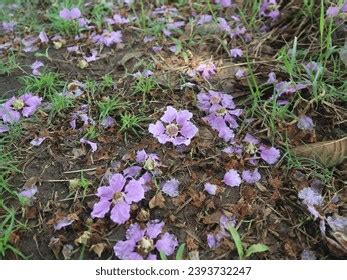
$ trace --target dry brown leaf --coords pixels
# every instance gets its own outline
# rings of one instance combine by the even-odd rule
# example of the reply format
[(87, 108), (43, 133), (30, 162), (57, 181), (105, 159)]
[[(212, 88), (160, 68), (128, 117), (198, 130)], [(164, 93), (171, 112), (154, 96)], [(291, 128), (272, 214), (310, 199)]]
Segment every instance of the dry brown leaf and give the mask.
[(339, 164), (343, 162), (347, 157), (347, 137), (337, 140), (319, 142), (311, 144), (299, 146), (293, 149), (294, 154), (299, 157), (312, 159), (317, 161), (323, 165), (327, 167), (331, 167)]
[(150, 209), (152, 209), (156, 207), (163, 208), (165, 207), (165, 203), (164, 205), (165, 200), (161, 192), (159, 192), (149, 201), (149, 205)]
[(90, 252), (92, 251), (100, 258), (103, 252), (107, 246), (105, 243), (97, 243), (99, 244), (95, 244), (91, 246), (89, 250)]

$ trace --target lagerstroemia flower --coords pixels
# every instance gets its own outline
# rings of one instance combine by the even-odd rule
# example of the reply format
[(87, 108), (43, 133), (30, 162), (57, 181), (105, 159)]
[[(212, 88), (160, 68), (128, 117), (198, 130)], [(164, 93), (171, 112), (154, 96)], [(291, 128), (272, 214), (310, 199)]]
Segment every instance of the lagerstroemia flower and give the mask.
[(213, 195), (215, 195), (217, 190), (217, 186), (213, 184), (209, 183), (206, 183), (204, 186), (204, 190), (210, 194)]
[(172, 255), (178, 245), (178, 242), (176, 236), (167, 232), (163, 232), (164, 222), (160, 222), (159, 220), (153, 220), (149, 222), (143, 230), (137, 223), (130, 225), (130, 226), (126, 233), (126, 240), (117, 242), (114, 247), (114, 251), (116, 256), (120, 259), (125, 260), (141, 260), (145, 259), (150, 260), (156, 260), (157, 258), (156, 251), (161, 252), (168, 256)]
[(230, 7), (232, 4), (232, 0), (215, 0), (216, 5), (217, 4), (221, 4), (220, 5), (225, 8), (227, 7)]
[(77, 8), (75, 7), (70, 10), (67, 8), (62, 9), (59, 13), (59, 16), (62, 18), (66, 20), (71, 20), (78, 19), (81, 15), (81, 11)]
[(309, 131), (314, 129), (314, 124), (312, 118), (307, 116), (301, 116), (299, 119), (298, 124), (297, 122), (297, 127), (300, 129)]
[(37, 137), (31, 141), (30, 144), (34, 146), (40, 146), (46, 138), (47, 137)]
[(262, 145), (259, 147), (260, 153), (260, 155), (263, 160), (269, 164), (275, 164), (278, 160), (280, 156), (280, 151), (277, 149), (273, 147), (271, 147), (269, 148)]
[(335, 17), (339, 14), (340, 10), (341, 9), (337, 6), (331, 6), (327, 9), (326, 13), (327, 17)]
[(41, 104), (42, 98), (35, 96), (34, 97), (31, 93), (27, 93), (19, 97), (13, 97), (0, 106), (0, 117), (4, 123), (9, 123), (18, 122), (22, 116), (24, 117), (28, 117), (35, 113), (35, 112)]
[(94, 218), (103, 218), (109, 211), (111, 214), (111, 218), (115, 223), (122, 224), (129, 220), (130, 216), (130, 207), (133, 202), (137, 202), (141, 201), (144, 197), (143, 179), (138, 180), (132, 179), (128, 181), (122, 174), (116, 173), (110, 177), (108, 186), (103, 186), (98, 188), (97, 195), (100, 199), (99, 202), (94, 205), (91, 215)]
[(303, 200), (302, 201), (305, 205), (309, 206), (313, 206), (318, 205), (318, 206), (322, 205), (323, 199), (323, 198), (320, 193), (316, 190), (310, 187), (307, 187), (298, 192), (298, 197)]
[(276, 20), (280, 15), (279, 9), (278, 11), (279, 5), (277, 4), (277, 0), (263, 0), (263, 1), (260, 7), (260, 16), (268, 17), (272, 19), (272, 20)]
[(233, 129), (239, 127), (235, 118), (236, 117), (241, 115), (242, 111), (241, 109), (237, 109), (233, 101), (232, 96), (223, 93), (210, 90), (211, 91), (205, 92), (200, 92), (197, 97), (198, 101), (197, 105), (199, 109), (210, 114), (202, 119), (206, 121), (210, 124), (212, 128), (218, 131), (220, 137), (226, 141), (232, 140), (234, 136)]
[(65, 217), (61, 219), (54, 225), (54, 229), (56, 230), (59, 230), (67, 226), (71, 225), (74, 221), (75, 220), (68, 218), (70, 217)]
[(41, 74), (39, 70), (39, 68), (40, 68), (45, 65), (42, 63), (44, 62), (36, 60), (31, 66), (32, 71), (33, 69), (32, 74), (36, 76), (42, 75)]
[(268, 79), (266, 83), (269, 84), (275, 84), (277, 82), (276, 75), (274, 72), (270, 72), (268, 75)]
[(241, 178), (237, 171), (233, 169), (232, 169), (225, 173), (223, 181), (225, 184), (231, 187), (235, 187), (240, 186), (241, 182)]
[(90, 141), (84, 138), (81, 138), (80, 141), (80, 143), (85, 144), (87, 144), (91, 147), (91, 151), (94, 153), (97, 149), (97, 143)]
[(219, 224), (220, 230), (217, 234), (208, 234), (207, 237), (207, 242), (209, 247), (211, 248), (215, 248), (220, 246), (220, 241), (223, 239), (221, 238), (230, 237), (230, 235), (228, 231), (228, 229), (230, 226), (235, 227), (236, 223), (236, 221), (235, 217), (228, 217), (224, 215), (223, 214), (220, 218)]
[(39, 38), (42, 44), (43, 43), (48, 43), (49, 41), (49, 39), (45, 31), (41, 31), (39, 34)]
[(179, 191), (178, 188), (180, 183), (179, 182), (177, 179), (172, 179), (170, 180), (165, 182), (162, 187), (162, 191), (166, 194), (171, 197), (175, 197), (179, 195)]
[(231, 49), (230, 52), (230, 56), (235, 58), (240, 57), (242, 57), (243, 53), (243, 52), (242, 50), (238, 48), (233, 48), (235, 49)]
[(104, 30), (102, 34), (100, 34), (92, 36), (92, 39), (95, 43), (102, 44), (108, 47), (114, 44), (121, 43), (122, 41), (122, 36), (123, 36), (121, 31), (112, 31)]
[(256, 169), (252, 171), (250, 170), (244, 170), (242, 173), (242, 179), (246, 182), (250, 184), (253, 184), (257, 182), (261, 179), (261, 175), (258, 171), (258, 169)]
[(211, 78), (211, 76), (215, 75), (216, 73), (216, 68), (215, 64), (211, 63), (202, 63), (204, 64), (200, 64), (197, 68), (196, 66), (195, 71), (199, 72), (204, 79), (207, 80)]
[(159, 121), (154, 124), (149, 124), (149, 131), (153, 136), (157, 138), (160, 143), (163, 144), (170, 142), (174, 145), (187, 145), (187, 146), (191, 143), (191, 139), (198, 133), (198, 129), (190, 120), (193, 114), (186, 110), (177, 111), (176, 109), (171, 106), (168, 106), (164, 114)]
[(148, 155), (144, 149), (136, 152), (136, 162), (137, 162), (143, 165), (143, 168), (149, 171), (153, 171), (160, 166), (160, 163), (158, 155), (153, 153), (149, 154)]

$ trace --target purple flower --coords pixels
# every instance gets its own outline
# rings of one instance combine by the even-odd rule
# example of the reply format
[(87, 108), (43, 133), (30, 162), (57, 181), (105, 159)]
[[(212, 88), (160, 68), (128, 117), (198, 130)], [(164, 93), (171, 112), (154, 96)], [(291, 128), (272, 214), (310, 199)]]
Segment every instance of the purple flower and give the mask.
[(46, 33), (44, 32), (46, 31), (41, 31), (39, 34), (39, 38), (42, 44), (43, 43), (48, 43), (49, 41), (49, 39)]
[(196, 71), (200, 72), (201, 76), (206, 80), (210, 79), (212, 75), (215, 75), (216, 73), (216, 68), (215, 64), (211, 63), (204, 63), (195, 68)]
[(304, 65), (305, 70), (309, 73), (312, 73), (318, 70), (320, 66), (317, 62), (313, 61), (310, 62)]
[(208, 193), (212, 195), (215, 195), (217, 190), (217, 186), (213, 184), (209, 183), (206, 183), (204, 186), (204, 190)]
[(301, 259), (304, 260), (316, 260), (316, 256), (314, 252), (308, 249), (304, 249), (301, 254)]
[(176, 53), (178, 49), (177, 45), (173, 45), (169, 47), (169, 49), (172, 53)]
[(12, 21), (10, 22), (4, 22), (6, 21), (2, 22), (2, 28), (5, 33), (8, 33), (13, 32), (14, 29), (17, 24), (15, 24), (17, 23)]
[(220, 5), (225, 8), (227, 7), (230, 7), (232, 4), (232, 0), (215, 0), (216, 5), (217, 4), (221, 4)]
[(78, 46), (69, 46), (71, 47), (67, 47), (67, 51), (70, 52), (77, 52), (79, 48)]
[(248, 143), (251, 144), (256, 145), (260, 143), (259, 139), (248, 133), (247, 133), (244, 138), (243, 141)]
[(187, 146), (191, 143), (191, 139), (198, 133), (198, 129), (190, 120), (193, 114), (186, 110), (177, 111), (176, 109), (171, 106), (168, 106), (164, 114), (159, 121), (154, 124), (149, 124), (149, 131), (153, 136), (157, 138), (160, 143), (163, 144), (170, 142), (174, 145), (181, 145), (183, 144)]
[(234, 216), (228, 217), (226, 215), (222, 215), (220, 218), (219, 224), (221, 228), (221, 229), (225, 230), (229, 230), (228, 229), (230, 226), (235, 227), (236, 225), (236, 220)]
[(218, 25), (221, 30), (226, 32), (229, 33), (231, 32), (231, 28), (229, 24), (225, 19), (220, 17), (219, 19), (218, 17), (218, 23), (219, 21)]
[(47, 137), (37, 137), (31, 141), (30, 144), (34, 146), (40, 146), (46, 138)]
[(172, 179), (170, 180), (165, 182), (162, 187), (162, 191), (166, 194), (171, 197), (177, 197), (179, 195), (179, 191), (178, 188), (180, 183), (179, 182), (177, 179)]
[(217, 240), (216, 239), (215, 235), (211, 234), (207, 234), (207, 243), (209, 247), (210, 248), (212, 249), (218, 247), (218, 245), (219, 245)]
[(81, 11), (77, 8), (73, 8), (70, 10), (67, 8), (65, 8), (59, 12), (59, 16), (64, 19), (67, 20), (73, 20), (79, 18), (81, 15)]
[[(80, 110), (77, 111), (72, 113), (71, 115), (71, 119), (70, 124), (71, 128), (76, 129), (76, 123), (79, 118), (83, 123), (83, 127), (87, 127), (89, 124), (94, 125), (95, 125), (95, 121), (90, 117), (87, 115), (88, 109), (88, 105), (82, 105)], [(81, 85), (78, 81), (74, 83), (73, 87), (77, 86), (76, 90), (74, 91), (78, 90), (78, 87), (83, 85)], [(67, 96), (71, 95), (71, 92), (68, 92), (64, 94)], [(78, 96), (78, 94), (75, 95)]]
[(106, 22), (111, 25), (116, 24), (122, 25), (123, 24), (129, 23), (129, 20), (126, 18), (125, 18), (118, 14), (115, 14), (112, 19), (108, 18), (106, 18)]
[(217, 111), (214, 109), (216, 105), (220, 105), (224, 106), (225, 109), (235, 109), (236, 107), (233, 101), (233, 99), (231, 95), (225, 94), (221, 92), (218, 92), (211, 90), (207, 92), (201, 92), (197, 95), (198, 103), (197, 105), (199, 109), (205, 112), (211, 113)]
[(232, 155), (234, 154), (240, 156), (242, 155), (243, 151), (243, 146), (241, 145), (233, 144), (223, 149), (223, 152), (227, 153), (228, 155)]
[(233, 131), (228, 125), (224, 119), (223, 117), (217, 116), (213, 114), (210, 114), (209, 116), (202, 118), (210, 124), (212, 128), (218, 132), (218, 136), (224, 140), (224, 141), (228, 142), (233, 140), (235, 135)]
[(9, 123), (18, 122), (21, 116), (28, 117), (35, 113), (35, 112), (41, 104), (42, 98), (35, 96), (34, 97), (31, 93), (27, 93), (19, 97), (13, 97), (0, 106), (0, 116), (4, 123)]
[(245, 77), (246, 72), (245, 71), (245, 70), (239, 68), (236, 72), (235, 75), (236, 78), (239, 79), (243, 79), (241, 78)]
[(237, 48), (232, 48), (234, 49), (230, 49), (230, 56), (235, 58), (240, 57), (244, 56), (243, 55), (243, 51), (241, 49)]
[(212, 16), (207, 14), (204, 14), (199, 16), (197, 21), (197, 25), (202, 25), (210, 22), (214, 19), (213, 18)]
[(38, 191), (38, 188), (34, 185), (30, 186), (32, 187), (27, 187), (19, 193), (20, 195), (30, 200), (31, 200)]
[(235, 187), (240, 185), (241, 184), (241, 180), (240, 176), (236, 170), (232, 169), (225, 173), (223, 181), (225, 184), (231, 187)]
[(275, 84), (277, 82), (276, 75), (274, 72), (270, 72), (268, 75), (268, 79), (266, 83), (267, 84)]
[(115, 119), (110, 116), (106, 116), (106, 117), (102, 119), (100, 123), (102, 127), (106, 129), (107, 128), (111, 127), (116, 123)]
[(331, 17), (331, 18), (335, 17), (339, 14), (340, 10), (341, 9), (337, 6), (331, 6), (327, 9), (326, 13), (327, 17)]
[(100, 198), (99, 202), (94, 205), (91, 215), (94, 218), (103, 218), (110, 210), (111, 218), (115, 223), (122, 224), (129, 220), (130, 216), (130, 205), (134, 202), (140, 202), (144, 197), (143, 179), (138, 180), (132, 179), (127, 182), (127, 180), (122, 174), (118, 173), (111, 176), (109, 182), (109, 186), (103, 186), (98, 188), (97, 196)]
[(347, 218), (342, 216), (337, 216), (338, 215), (334, 216), (329, 216), (326, 220), (329, 226), (331, 227), (333, 231), (337, 231), (346, 232), (347, 228)]
[(268, 17), (272, 19), (272, 20), (276, 20), (280, 15), (279, 9), (278, 11), (279, 5), (277, 4), (277, 0), (263, 0), (263, 1), (260, 7), (260, 16)]
[(80, 143), (84, 144), (88, 144), (90, 146), (93, 153), (97, 150), (97, 143), (90, 141), (84, 138), (81, 138), (80, 141)]
[(305, 187), (307, 188), (303, 188), (300, 192), (299, 190), (298, 196), (302, 201), (305, 205), (310, 206), (321, 205), (323, 202), (323, 197), (318, 192), (318, 191), (310, 187)]
[(97, 35), (93, 35), (92, 38), (93, 42), (100, 44), (102, 44), (108, 47), (114, 44), (121, 43), (122, 41), (122, 32), (120, 31), (112, 31), (104, 30), (102, 34)]
[(153, 153), (149, 154), (148, 155), (144, 149), (136, 152), (136, 162), (143, 164), (143, 168), (146, 170), (150, 171), (154, 171), (156, 169), (160, 166), (160, 163), (158, 155)]
[(164, 222), (160, 222), (159, 220), (153, 220), (147, 223), (146, 228), (142, 229), (139, 224), (132, 224), (129, 228), (126, 233), (126, 240), (117, 242), (114, 247), (114, 251), (116, 256), (120, 259), (127, 260), (141, 260), (145, 259), (150, 260), (156, 260), (157, 258), (155, 253), (155, 249), (162, 252), (167, 256), (169, 256), (173, 254), (178, 244), (176, 236), (167, 232), (163, 233)]
[(310, 131), (314, 130), (314, 124), (312, 118), (307, 116), (301, 116), (298, 121), (297, 126), (299, 129), (304, 130)]
[(278, 160), (280, 156), (280, 151), (277, 149), (273, 147), (271, 147), (269, 148), (262, 145), (259, 147), (260, 153), (260, 155), (262, 159), (266, 162), (271, 165), (271, 164), (275, 164)]
[(90, 51), (90, 55), (86, 56), (88, 55), (84, 55), (83, 57), (88, 63), (94, 61), (98, 60), (97, 59), (98, 51), (94, 49), (91, 49)]
[(261, 175), (258, 171), (258, 169), (256, 169), (252, 171), (250, 170), (244, 170), (242, 173), (242, 179), (246, 182), (250, 184), (253, 184), (257, 182), (261, 179)]
[(33, 69), (32, 74), (36, 76), (42, 75), (41, 74), (39, 70), (40, 67), (44, 66), (43, 62), (41, 61), (36, 60), (31, 66), (32, 71)]
[(65, 217), (61, 219), (54, 225), (54, 229), (57, 230), (59, 230), (67, 226), (71, 225), (74, 221), (73, 219), (69, 219), (68, 217)]

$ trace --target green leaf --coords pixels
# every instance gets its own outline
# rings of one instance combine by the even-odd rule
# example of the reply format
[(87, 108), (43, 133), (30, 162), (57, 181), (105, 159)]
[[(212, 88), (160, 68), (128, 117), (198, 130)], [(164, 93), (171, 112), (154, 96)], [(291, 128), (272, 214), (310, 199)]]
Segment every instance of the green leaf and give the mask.
[(256, 244), (254, 244), (249, 247), (246, 251), (246, 255), (245, 256), (246, 258), (251, 256), (252, 255), (256, 253), (264, 252), (269, 250), (269, 247), (267, 245), (260, 243)]
[(240, 236), (235, 227), (231, 226), (229, 226), (228, 229), (234, 241), (239, 257), (239, 258), (241, 261), (244, 257), (244, 252), (242, 242)]
[(184, 243), (180, 245), (177, 251), (176, 256), (176, 260), (182, 260), (183, 258), (184, 253), (185, 249), (185, 243)]
[(164, 252), (162, 251), (159, 252), (161, 260), (167, 260), (167, 258)]

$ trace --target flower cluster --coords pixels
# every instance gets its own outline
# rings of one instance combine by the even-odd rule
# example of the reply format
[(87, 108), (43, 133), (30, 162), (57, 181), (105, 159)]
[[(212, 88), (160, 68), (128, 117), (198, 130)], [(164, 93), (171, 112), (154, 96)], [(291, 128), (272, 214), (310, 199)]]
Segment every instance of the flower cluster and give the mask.
[(73, 20), (77, 19), (81, 17), (81, 11), (77, 8), (76, 7), (71, 9), (66, 8), (62, 9), (59, 13), (59, 15), (62, 19), (67, 20)]
[(203, 119), (209, 123), (213, 129), (217, 131), (219, 135), (224, 141), (228, 142), (234, 139), (234, 134), (233, 129), (239, 127), (235, 118), (241, 115), (242, 111), (241, 109), (236, 109), (236, 105), (234, 104), (232, 96), (223, 93), (210, 90), (211, 91), (205, 92), (201, 92), (197, 95), (198, 103), (197, 105), (199, 109), (207, 113), (209, 115), (203, 118)]
[(164, 114), (159, 121), (154, 124), (149, 124), (149, 132), (162, 144), (170, 142), (174, 145), (187, 145), (187, 146), (191, 143), (191, 139), (198, 133), (198, 129), (190, 120), (193, 114), (186, 110), (177, 111), (176, 109), (171, 106), (168, 106)]
[(21, 117), (29, 117), (35, 113), (38, 108), (41, 104), (42, 98), (35, 96), (30, 93), (27, 93), (23, 95), (18, 97), (13, 97), (8, 100), (3, 104), (0, 105), (0, 119), (6, 124), (0, 124), (0, 133), (8, 130), (6, 123), (14, 123), (19, 121)]
[(114, 251), (116, 256), (120, 259), (125, 260), (141, 260), (145, 259), (150, 260), (156, 260), (157, 258), (156, 251), (161, 252), (167, 256), (169, 256), (173, 254), (178, 244), (176, 236), (167, 232), (163, 232), (164, 222), (160, 222), (159, 220), (154, 220), (149, 222), (148, 222), (145, 228), (141, 228), (141, 226), (137, 223), (130, 225), (130, 226), (126, 233), (126, 240), (117, 242), (114, 247)]
[(133, 202), (137, 202), (141, 201), (144, 197), (145, 190), (144, 189), (144, 180), (142, 179), (137, 180), (129, 178), (127, 178), (120, 173), (116, 173), (110, 177), (108, 186), (103, 186), (98, 188), (97, 195), (100, 199), (99, 202), (94, 205), (91, 215), (94, 218), (104, 218), (109, 211), (111, 214), (111, 218), (115, 223), (122, 224), (129, 220), (130, 216), (130, 207)]
[(260, 16), (261, 16), (273, 19), (271, 20), (276, 20), (280, 15), (279, 6), (277, 2), (277, 0), (263, 0), (263, 1), (260, 7)]

